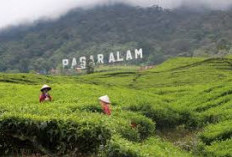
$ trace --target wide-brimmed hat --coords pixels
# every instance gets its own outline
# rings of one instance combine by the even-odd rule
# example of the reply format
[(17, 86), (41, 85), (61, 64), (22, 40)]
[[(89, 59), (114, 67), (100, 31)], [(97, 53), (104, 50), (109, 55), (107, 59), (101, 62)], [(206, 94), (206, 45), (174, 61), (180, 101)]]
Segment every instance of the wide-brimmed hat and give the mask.
[(41, 91), (45, 90), (46, 88), (48, 91), (51, 90), (51, 87), (47, 85), (43, 85), (41, 89)]
[(109, 104), (111, 103), (109, 98), (108, 95), (103, 96), (99, 97), (99, 100)]

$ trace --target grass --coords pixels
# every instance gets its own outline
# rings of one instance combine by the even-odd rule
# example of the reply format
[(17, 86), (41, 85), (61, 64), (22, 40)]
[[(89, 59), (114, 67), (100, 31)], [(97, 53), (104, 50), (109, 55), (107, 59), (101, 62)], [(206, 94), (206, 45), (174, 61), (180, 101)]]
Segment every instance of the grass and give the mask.
[[(231, 156), (231, 150), (226, 147), (231, 144), (232, 97), (231, 99), (232, 59), (228, 58), (178, 58), (172, 59), (152, 69), (145, 71), (137, 71), (135, 67), (131, 70), (120, 68), (109, 73), (107, 68), (93, 74), (75, 77), (55, 76), (46, 76), (30, 74), (0, 74), (0, 155), (20, 154), (22, 150), (33, 154), (35, 152), (48, 155), (91, 156)], [(52, 86), (53, 102), (40, 104), (38, 98), (40, 93), (39, 89), (44, 83)], [(112, 116), (103, 115), (97, 98), (106, 94), (110, 96), (112, 103)], [(131, 123), (137, 123), (136, 129), (131, 127)], [(48, 141), (45, 137), (52, 138)]]
[(95, 72), (113, 72), (111, 71), (118, 72), (135, 72), (139, 70), (139, 66), (127, 65), (123, 66), (115, 65), (117, 66), (113, 65), (112, 65), (110, 66), (99, 66), (95, 68)]

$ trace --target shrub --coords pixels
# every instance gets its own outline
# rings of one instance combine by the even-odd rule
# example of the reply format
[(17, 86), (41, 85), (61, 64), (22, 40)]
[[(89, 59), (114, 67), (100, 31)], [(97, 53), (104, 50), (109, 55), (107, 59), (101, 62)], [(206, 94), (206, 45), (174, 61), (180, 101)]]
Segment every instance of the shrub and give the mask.
[(171, 108), (167, 106), (157, 107), (156, 109), (156, 106), (149, 104), (140, 104), (136, 105), (132, 105), (126, 108), (127, 109), (136, 112), (138, 112), (144, 115), (149, 118), (150, 118), (155, 122), (158, 129), (167, 128), (172, 128), (180, 124), (180, 115), (175, 111)]
[[(154, 123), (149, 119), (139, 114), (126, 111), (121, 112), (119, 111), (114, 111), (111, 117), (105, 117), (105, 120), (104, 120), (108, 126), (113, 132), (119, 134), (126, 139), (130, 141), (137, 141), (137, 142), (145, 139), (154, 134), (155, 130), (155, 123)], [(132, 127), (132, 123), (134, 123), (137, 125), (134, 127)]]
[(139, 143), (134, 143), (126, 140), (121, 137), (116, 135), (117, 136), (113, 136), (106, 148), (105, 155), (105, 156), (110, 157), (151, 157), (149, 156), (156, 157), (164, 157), (168, 156), (177, 157), (187, 157), (191, 155), (187, 153), (176, 148), (170, 144), (171, 143), (161, 141), (159, 138), (150, 138), (144, 141), (143, 144)]
[(106, 146), (105, 155), (108, 157), (139, 157), (139, 153), (138, 150), (137, 150), (133, 147), (133, 143), (126, 140), (122, 138), (119, 137), (121, 136), (114, 136), (114, 138), (112, 138), (108, 146), (107, 148)]
[(200, 138), (205, 144), (209, 145), (211, 142), (219, 140), (224, 140), (228, 139), (232, 137), (232, 122), (231, 120), (229, 121), (225, 121), (217, 124), (213, 124), (208, 126), (204, 129), (204, 133), (203, 131), (199, 136)]
[[(45, 154), (66, 154), (72, 152), (86, 154), (91, 154), (97, 152), (100, 145), (105, 145), (110, 138), (111, 134), (110, 130), (105, 127), (101, 122), (99, 117), (94, 117), (90, 119), (86, 117), (81, 119), (73, 117), (66, 118), (66, 119), (58, 117), (51, 118), (47, 117), (27, 115), (19, 115), (21, 114), (13, 115), (9, 114), (3, 116), (0, 121), (0, 134), (2, 135), (0, 140), (5, 142), (0, 154), (6, 153), (2, 150), (9, 150), (8, 154), (16, 150), (20, 147), (25, 147), (27, 143), (31, 149), (34, 149)], [(24, 145), (22, 146), (10, 142), (15, 141), (15, 140), (21, 142), (19, 143)]]
[(204, 156), (209, 157), (215, 156), (216, 157), (231, 157), (232, 155), (232, 139), (227, 139), (229, 140), (221, 141), (216, 141), (211, 144), (213, 145), (207, 146), (205, 147), (204, 152)]

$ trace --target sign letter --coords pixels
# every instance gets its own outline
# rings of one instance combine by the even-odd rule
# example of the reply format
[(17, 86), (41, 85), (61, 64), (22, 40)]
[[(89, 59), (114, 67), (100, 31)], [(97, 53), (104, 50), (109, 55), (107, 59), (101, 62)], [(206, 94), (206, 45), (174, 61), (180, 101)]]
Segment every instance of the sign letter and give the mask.
[(86, 57), (80, 57), (80, 65), (82, 69), (85, 69), (86, 67)]
[(124, 60), (123, 58), (120, 58), (120, 52), (118, 50), (117, 55), (117, 61), (120, 62)]
[(143, 50), (141, 49), (137, 50), (136, 48), (135, 51), (135, 57), (137, 60), (140, 55), (140, 58), (143, 58)]
[(102, 54), (98, 54), (98, 62), (96, 63), (100, 63), (104, 64), (104, 55)]
[(132, 60), (132, 58), (133, 60), (132, 55), (130, 50), (127, 51), (126, 60)]
[(68, 59), (64, 59), (62, 60), (63, 68), (69, 65), (69, 60)]
[(90, 57), (91, 62), (92, 60), (93, 65), (95, 65), (94, 56), (92, 54)]
[(72, 63), (71, 69), (72, 68), (74, 68), (77, 64), (76, 58), (73, 58)]
[(109, 63), (114, 63), (115, 62), (115, 58), (113, 53), (110, 53), (109, 59)]

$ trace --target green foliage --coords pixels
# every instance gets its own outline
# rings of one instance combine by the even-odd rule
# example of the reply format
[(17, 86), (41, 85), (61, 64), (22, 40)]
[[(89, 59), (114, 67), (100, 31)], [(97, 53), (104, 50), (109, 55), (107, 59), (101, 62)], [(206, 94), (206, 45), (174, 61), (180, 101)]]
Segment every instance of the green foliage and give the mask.
[(212, 145), (208, 146), (206, 146), (204, 152), (205, 152), (204, 155), (208, 157), (214, 156), (219, 157), (231, 157), (232, 155), (232, 140), (230, 139), (226, 140), (221, 142), (222, 141), (220, 141), (212, 143)]
[(232, 122), (231, 120), (229, 121), (224, 121), (220, 123), (207, 126), (204, 130), (204, 132), (200, 134), (200, 137), (203, 142), (208, 145), (214, 141), (217, 141), (229, 139), (232, 137)]
[(20, 70), (20, 72), (28, 72), (32, 70), (43, 73), (47, 73), (53, 68), (59, 69), (62, 59), (66, 58), (94, 55), (102, 53), (105, 55), (110, 53), (119, 51), (126, 52), (128, 49), (133, 51), (136, 48), (144, 48), (144, 59), (140, 61), (133, 61), (127, 62), (128, 65), (137, 64), (135, 65), (146, 64), (158, 64), (173, 56), (185, 56), (222, 57), (227, 54), (231, 54), (232, 39), (230, 26), (232, 20), (230, 16), (232, 10), (222, 11), (211, 11), (207, 10), (196, 12), (180, 9), (170, 10), (166, 10), (156, 6), (145, 8), (136, 7), (120, 4), (115, 5), (98, 7), (90, 9), (82, 9), (78, 8), (73, 10), (56, 21), (38, 21), (32, 26), (23, 26), (6, 29), (0, 33), (1, 46), (0, 49), (0, 71), (13, 72), (17, 72), (14, 70)]
[[(141, 115), (133, 113), (127, 112), (122, 113), (118, 112), (117, 112), (113, 115), (116, 116), (118, 120), (118, 116), (119, 117), (123, 119), (127, 119), (128, 120), (127, 122), (128, 130), (119, 130), (121, 131), (121, 135), (125, 138), (130, 140), (131, 141), (141, 141), (146, 139), (152, 135), (154, 135), (155, 131), (155, 122)], [(134, 123), (136, 124), (135, 128), (132, 127), (131, 124)], [(120, 126), (115, 126), (115, 129), (120, 128)], [(136, 132), (136, 134), (134, 138), (133, 137), (134, 132)], [(115, 123), (112, 124), (115, 125)]]
[[(114, 136), (107, 147), (106, 156), (113, 157), (111, 156), (122, 157), (120, 156), (127, 157), (149, 157), (147, 156), (160, 157), (170, 156), (177, 157), (184, 157), (191, 156), (191, 155), (174, 147), (169, 143), (168, 142), (164, 142), (157, 138), (150, 138), (145, 141), (144, 142), (143, 144), (135, 143), (133, 143), (122, 138), (118, 136)], [(164, 151), (163, 147), (167, 148)]]
[[(227, 145), (231, 146), (231, 129), (232, 111), (231, 104), (232, 100), (231, 95), (231, 82), (232, 78), (231, 71), (232, 60), (229, 58), (214, 58), (210, 59), (198, 58), (176, 58), (147, 71), (135, 72), (137, 71), (121, 71), (97, 73), (75, 77), (53, 76), (47, 76), (32, 74), (0, 74), (0, 151), (1, 155), (13, 155), (23, 149), (27, 150), (32, 153), (37, 152), (44, 154), (56, 156), (61, 155), (72, 156), (98, 156), (178, 156), (231, 156), (231, 151)], [(180, 127), (188, 131), (198, 132), (199, 139), (194, 139), (193, 148), (189, 148), (194, 154), (180, 150), (168, 142), (159, 138), (156, 133), (162, 134), (163, 130), (178, 131)], [(53, 98), (52, 102), (40, 104), (37, 99), (40, 93), (39, 88), (45, 83), (52, 86), (51, 94)], [(112, 102), (111, 108), (113, 112), (111, 116), (104, 115), (98, 100), (99, 97), (108, 94)]]
[(138, 112), (146, 116), (147, 117), (151, 118), (152, 120), (157, 122), (157, 127), (160, 128), (169, 128), (174, 127), (178, 125), (180, 120), (180, 114), (174, 111), (170, 107), (166, 106), (159, 107), (155, 105), (143, 104), (139, 104), (137, 105), (132, 105), (127, 108), (129, 110), (136, 112)]
[[(1, 118), (0, 124), (1, 132), (0, 130), (1, 137), (1, 141), (3, 141), (3, 147), (1, 147), (1, 154), (4, 155), (6, 150), (9, 152), (12, 152), (20, 148), (24, 148), (27, 143), (31, 147), (30, 149), (34, 149), (46, 154), (55, 154), (60, 155), (69, 153), (70, 151), (73, 152), (87, 154), (91, 154), (97, 151), (99, 146), (102, 144), (106, 144), (108, 138), (110, 138), (111, 134), (110, 130), (108, 129), (102, 124), (100, 119), (95, 116), (95, 119), (91, 119), (82, 116), (81, 118), (75, 117), (67, 117), (64, 119), (57, 117), (50, 118), (47, 116), (39, 116), (22, 114), (24, 115), (16, 114), (4, 114)], [(13, 142), (14, 140), (19, 141), (20, 144)]]

